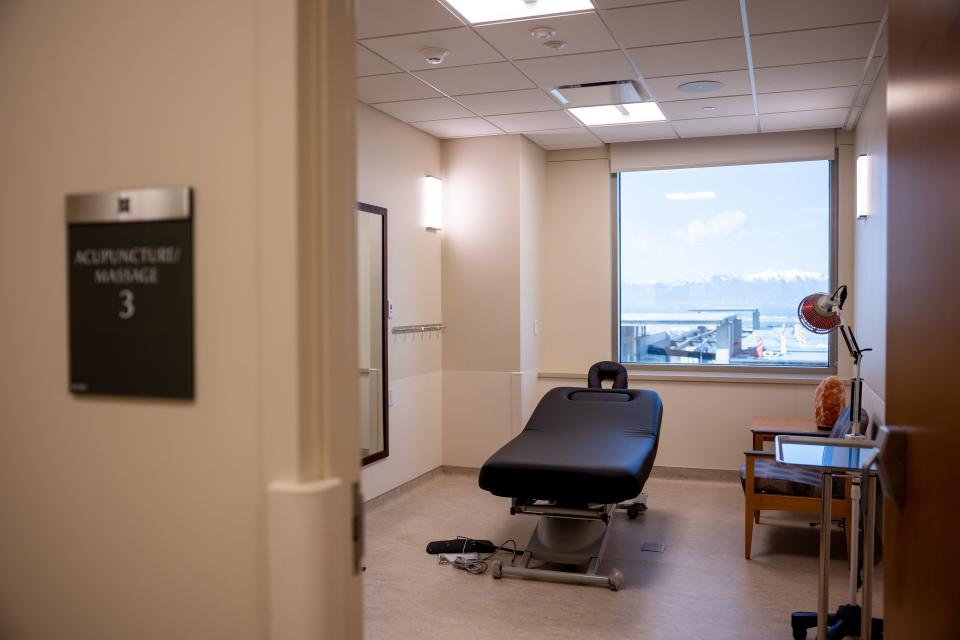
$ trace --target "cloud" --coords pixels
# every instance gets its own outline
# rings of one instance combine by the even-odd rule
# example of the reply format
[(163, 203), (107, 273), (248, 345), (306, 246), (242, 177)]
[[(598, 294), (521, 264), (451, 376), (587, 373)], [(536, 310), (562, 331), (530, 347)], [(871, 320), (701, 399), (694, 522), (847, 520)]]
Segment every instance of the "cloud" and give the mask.
[(698, 191), (696, 192), (674, 192), (666, 193), (665, 196), (668, 200), (682, 201), (693, 200), (709, 200), (716, 199), (716, 194), (712, 191)]
[(740, 230), (746, 224), (747, 216), (743, 211), (723, 211), (713, 216), (702, 220), (695, 220), (687, 224), (685, 228), (677, 230), (674, 234), (677, 239), (684, 240), (690, 243), (696, 243), (723, 238), (731, 235)]
[(625, 248), (633, 250), (646, 250), (650, 248), (651, 244), (650, 233), (646, 230), (642, 230), (623, 241), (623, 245)]

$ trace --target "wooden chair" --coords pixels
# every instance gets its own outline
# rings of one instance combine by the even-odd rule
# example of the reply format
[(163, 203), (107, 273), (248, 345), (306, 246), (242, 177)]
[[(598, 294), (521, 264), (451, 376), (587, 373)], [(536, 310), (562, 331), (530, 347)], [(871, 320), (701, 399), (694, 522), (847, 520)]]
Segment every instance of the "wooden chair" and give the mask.
[[(741, 476), (745, 499), (745, 510), (744, 555), (748, 560), (751, 556), (753, 525), (759, 524), (760, 511), (770, 510), (817, 514), (821, 511), (820, 485), (821, 479), (819, 471), (776, 463), (774, 452), (747, 450), (745, 454), (745, 463), (741, 469)], [(848, 556), (851, 548), (851, 530), (849, 521), (851, 516), (850, 479), (846, 478), (843, 482), (833, 482), (832, 518), (843, 520)], [(850, 430), (851, 422), (848, 409), (842, 414), (831, 432), (807, 433), (803, 435), (825, 437), (842, 437)], [(788, 428), (784, 428), (787, 435), (792, 431)], [(861, 414), (862, 421), (866, 414)]]

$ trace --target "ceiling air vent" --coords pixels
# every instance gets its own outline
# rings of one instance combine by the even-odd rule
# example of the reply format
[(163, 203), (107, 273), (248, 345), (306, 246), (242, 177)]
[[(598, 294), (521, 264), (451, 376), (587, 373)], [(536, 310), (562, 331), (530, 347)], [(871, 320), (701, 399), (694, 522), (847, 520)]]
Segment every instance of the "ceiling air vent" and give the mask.
[(633, 103), (642, 102), (646, 99), (634, 82), (629, 80), (622, 80), (559, 86), (550, 93), (565, 107), (574, 107)]

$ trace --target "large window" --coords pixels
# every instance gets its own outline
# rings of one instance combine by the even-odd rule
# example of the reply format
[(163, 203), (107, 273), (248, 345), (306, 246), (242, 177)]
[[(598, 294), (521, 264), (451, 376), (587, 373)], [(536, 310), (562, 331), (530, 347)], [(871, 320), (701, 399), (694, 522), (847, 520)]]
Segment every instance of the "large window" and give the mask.
[(796, 312), (799, 301), (810, 293), (830, 290), (831, 250), (831, 162), (815, 161), (627, 172), (619, 174), (619, 358), (624, 363), (790, 367), (827, 367), (830, 363), (830, 337), (808, 333), (798, 322)]

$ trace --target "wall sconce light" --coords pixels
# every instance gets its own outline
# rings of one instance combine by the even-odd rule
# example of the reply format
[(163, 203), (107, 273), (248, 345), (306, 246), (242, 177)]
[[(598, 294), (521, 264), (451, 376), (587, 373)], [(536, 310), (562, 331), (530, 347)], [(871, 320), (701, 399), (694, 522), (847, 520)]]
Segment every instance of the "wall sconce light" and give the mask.
[(870, 157), (866, 154), (862, 154), (858, 156), (856, 163), (856, 214), (857, 218), (867, 218), (870, 214)]
[(431, 176), (426, 176), (424, 180), (424, 196), (426, 228), (430, 230), (438, 231), (442, 229), (442, 181), (438, 178)]

